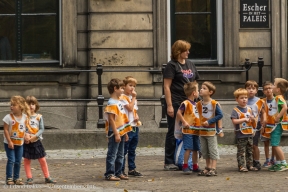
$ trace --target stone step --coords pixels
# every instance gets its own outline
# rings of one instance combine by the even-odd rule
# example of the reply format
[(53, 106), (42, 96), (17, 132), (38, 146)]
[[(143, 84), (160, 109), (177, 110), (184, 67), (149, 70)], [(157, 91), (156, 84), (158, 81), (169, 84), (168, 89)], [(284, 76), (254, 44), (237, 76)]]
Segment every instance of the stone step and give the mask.
[[(107, 140), (103, 129), (98, 129), (94, 131), (92, 130), (86, 130), (80, 129), (82, 130), (69, 130), (65, 131), (55, 130), (45, 130), (43, 137), (43, 144), (46, 150), (65, 149), (84, 149), (103, 148), (107, 148)], [(156, 130), (155, 129), (147, 130), (140, 130), (139, 135), (139, 142), (138, 147), (164, 147), (166, 134), (167, 129), (160, 128)], [(226, 129), (224, 138), (218, 137), (218, 144), (231, 145), (235, 144), (235, 135), (233, 129)], [(281, 146), (288, 146), (288, 133), (283, 133), (282, 137)], [(4, 151), (3, 141), (2, 139), (0, 146), (0, 150)], [(263, 146), (263, 142), (259, 142), (259, 146)], [(3, 131), (0, 131), (0, 134), (3, 134)]]

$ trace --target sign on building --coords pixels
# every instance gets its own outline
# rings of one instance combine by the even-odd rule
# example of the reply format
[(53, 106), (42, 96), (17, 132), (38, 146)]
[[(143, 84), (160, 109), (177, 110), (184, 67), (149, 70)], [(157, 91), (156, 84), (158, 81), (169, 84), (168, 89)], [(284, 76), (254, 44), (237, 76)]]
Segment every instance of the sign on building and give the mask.
[(240, 0), (240, 28), (269, 28), (269, 0)]

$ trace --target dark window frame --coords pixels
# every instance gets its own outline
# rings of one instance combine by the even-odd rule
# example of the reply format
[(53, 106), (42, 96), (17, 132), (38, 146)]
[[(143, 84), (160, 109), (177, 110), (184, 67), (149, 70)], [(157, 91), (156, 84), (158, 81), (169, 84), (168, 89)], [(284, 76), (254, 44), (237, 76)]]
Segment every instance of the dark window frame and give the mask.
[[(20, 65), (21, 66), (29, 65), (38, 66), (57, 66), (61, 65), (62, 61), (62, 56), (61, 51), (62, 53), (61, 34), (61, 8), (62, 0), (59, 0), (58, 5), (57, 12), (55, 13), (23, 13), (22, 10), (22, 0), (15, 0), (15, 13), (9, 14), (1, 14), (0, 12), (0, 16), (6, 16), (11, 17), (11, 16), (15, 17), (16, 45), (16, 58), (13, 60), (0, 60), (1, 67), (2, 66), (10, 66), (8, 67)], [(41, 61), (37, 60), (38, 61), (28, 60), (23, 60), (22, 38), (22, 17), (24, 16), (37, 16), (41, 17), (50, 16), (56, 16), (56, 31), (58, 31), (56, 36), (57, 40), (57, 60), (45, 60)]]
[(211, 48), (210, 46), (211, 52), (211, 57), (209, 58), (189, 58), (189, 60), (190, 60), (197, 64), (218, 64), (217, 51), (217, 5), (217, 1), (215, 0), (210, 0), (210, 12), (176, 12), (176, 9), (175, 0), (170, 0), (170, 18), (171, 24), (170, 22), (171, 42), (171, 46), (177, 39), (176, 40), (175, 27), (175, 16), (178, 15), (211, 15), (211, 23), (210, 21), (211, 33), (210, 37), (211, 39)]

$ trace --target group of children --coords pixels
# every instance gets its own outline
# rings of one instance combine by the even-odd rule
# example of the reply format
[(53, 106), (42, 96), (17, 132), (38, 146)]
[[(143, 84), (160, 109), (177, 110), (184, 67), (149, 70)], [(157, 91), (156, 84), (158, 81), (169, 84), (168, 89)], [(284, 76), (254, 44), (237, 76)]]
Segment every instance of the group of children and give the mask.
[(27, 179), (26, 184), (33, 184), (33, 179), (30, 165), (32, 159), (38, 159), (42, 170), (45, 177), (45, 183), (56, 183), (56, 181), (51, 178), (49, 174), (48, 166), (45, 157), (46, 155), (45, 150), (41, 142), (42, 138), (42, 134), (44, 130), (44, 126), (43, 119), (42, 115), (37, 113), (40, 107), (37, 100), (34, 96), (27, 96), (26, 100), (21, 96), (13, 96), (10, 100), (10, 105), (11, 113), (7, 114), (3, 119), (4, 125), (4, 146), (6, 153), (7, 157), (6, 174), (6, 185), (23, 185), (24, 183), (20, 178), (20, 172), (22, 156), (24, 159), (24, 168), (26, 173)]
[[(231, 119), (234, 127), (237, 143), (237, 155), (238, 169), (240, 172), (257, 171), (261, 170), (260, 155), (258, 144), (259, 140), (263, 141), (266, 160), (263, 165), (270, 171), (283, 171), (288, 169), (284, 154), (280, 146), (282, 132), (288, 129), (287, 105), (283, 95), (288, 89), (288, 81), (282, 78), (275, 78), (274, 84), (268, 81), (263, 84), (263, 91), (265, 98), (261, 99), (255, 96), (258, 91), (258, 84), (254, 81), (247, 81), (244, 88), (240, 88), (233, 92), (238, 105), (233, 108), (231, 115)], [(202, 83), (199, 94), (198, 87), (197, 81), (184, 84), (184, 90), (187, 100), (183, 101), (178, 109), (175, 124), (175, 138), (183, 140), (184, 154), (184, 161), (182, 167), (182, 171), (186, 174), (193, 172), (197, 172), (199, 176), (217, 176), (217, 172), (216, 168), (219, 157), (217, 135), (223, 138), (222, 123), (222, 119), (223, 115), (220, 104), (210, 97), (216, 92), (216, 87), (210, 82), (206, 81)], [(125, 156), (128, 151), (128, 164), (129, 170), (128, 175), (141, 176), (143, 175), (135, 170), (135, 151), (138, 141), (138, 125), (139, 121), (135, 87), (137, 83), (136, 79), (129, 76), (122, 81), (118, 79), (113, 79), (109, 82), (107, 87), (111, 97), (105, 109), (106, 121), (106, 130), (108, 141), (108, 149), (106, 161), (106, 168), (105, 179), (111, 181), (127, 180), (128, 178), (124, 171), (125, 163)], [(201, 151), (203, 157), (206, 161), (206, 167), (201, 171), (198, 164), (199, 151)], [(192, 151), (193, 166), (191, 168), (187, 165)], [(269, 145), (272, 145), (272, 154), (270, 159), (269, 150)], [(197, 102), (194, 101), (201, 95), (201, 100)]]
[[(127, 76), (123, 81), (119, 79), (111, 79), (107, 86), (110, 96), (110, 98), (104, 111), (106, 121), (106, 125), (105, 127), (108, 140), (108, 148), (106, 160), (106, 171), (104, 175), (106, 180), (111, 181), (127, 180), (130, 178), (127, 176), (144, 177), (140, 172), (136, 171), (135, 159), (136, 155), (136, 149), (138, 142), (139, 126), (143, 125), (142, 124), (137, 113), (138, 108), (137, 103), (136, 94), (135, 88), (137, 84), (137, 80), (131, 76)], [(125, 157), (127, 153), (128, 169), (129, 167), (128, 176), (125, 172)]]
[[(274, 84), (270, 82), (263, 83), (263, 91), (265, 98), (261, 99), (255, 96), (258, 90), (258, 84), (254, 81), (247, 81), (244, 88), (239, 88), (233, 93), (238, 104), (231, 113), (231, 120), (234, 125), (237, 143), (237, 154), (238, 168), (239, 172), (256, 171), (262, 169), (259, 161), (260, 155), (258, 145), (259, 139), (264, 142), (264, 148), (266, 160), (263, 165), (270, 171), (283, 171), (288, 169), (284, 154), (280, 146), (282, 131), (288, 131), (287, 105), (283, 96), (288, 89), (288, 81), (282, 78), (275, 78)], [(217, 135), (223, 136), (222, 121), (223, 114), (219, 103), (211, 98), (217, 89), (211, 82), (205, 81), (201, 86), (199, 95), (198, 82), (190, 82), (184, 85), (184, 91), (187, 97), (181, 104), (177, 112), (175, 127), (175, 138), (182, 139), (185, 152), (182, 169), (184, 173), (197, 172), (199, 176), (217, 176), (216, 166), (219, 156), (217, 140)], [(135, 159), (136, 155), (135, 151), (138, 143), (139, 128), (142, 124), (137, 113), (138, 109), (135, 88), (138, 81), (130, 75), (123, 80), (111, 79), (107, 86), (110, 96), (104, 112), (106, 123), (105, 129), (107, 134), (108, 146), (106, 161), (105, 179), (111, 181), (128, 180), (129, 176), (144, 177), (141, 173), (136, 170)], [(24, 157), (24, 166), (27, 178), (26, 184), (34, 184), (30, 165), (32, 159), (38, 159), (45, 178), (45, 183), (57, 183), (50, 177), (47, 163), (45, 158), (46, 154), (41, 142), (44, 129), (43, 116), (37, 113), (40, 105), (34, 96), (29, 96), (25, 99), (20, 96), (14, 96), (10, 99), (11, 107), (11, 113), (6, 115), (3, 119), (4, 125), (4, 145), (8, 161), (6, 167), (6, 185), (20, 185), (24, 184), (19, 178), (22, 157)], [(198, 164), (198, 154), (200, 150), (206, 162), (205, 168), (201, 171)], [(128, 176), (125, 171), (125, 157), (128, 153)], [(193, 165), (192, 170), (188, 167), (188, 162), (191, 152)], [(272, 147), (272, 156), (269, 155), (269, 143)], [(195, 101), (200, 95), (202, 99), (196, 103)]]
[[(283, 96), (288, 89), (288, 81), (281, 78), (275, 78), (274, 85), (270, 82), (265, 82), (263, 86), (263, 90), (265, 98), (261, 99), (255, 96), (258, 90), (258, 84), (254, 81), (247, 81), (244, 88), (237, 89), (233, 94), (238, 104), (232, 111), (231, 115), (231, 119), (234, 126), (237, 143), (237, 153), (238, 169), (240, 172), (257, 171), (261, 169), (261, 165), (259, 161), (260, 155), (258, 145), (259, 139), (264, 142), (264, 148), (266, 160), (262, 166), (267, 167), (269, 171), (283, 171), (288, 169), (288, 167), (282, 150), (279, 146), (283, 130), (288, 130), (287, 104)], [(185, 152), (184, 157), (184, 163), (182, 169), (185, 174), (191, 172), (187, 164), (190, 153), (192, 151), (193, 172), (198, 172), (198, 176), (217, 176), (216, 166), (219, 155), (217, 144), (217, 134), (222, 134), (222, 115), (220, 104), (211, 98), (216, 89), (212, 83), (206, 81), (201, 86), (200, 95), (203, 99), (195, 103), (195, 99), (198, 98), (198, 85), (195, 81), (185, 84), (184, 91), (188, 99), (183, 102), (178, 110), (175, 128), (175, 138), (182, 139)], [(203, 157), (206, 161), (206, 167), (202, 170), (199, 169), (198, 162), (198, 157), (200, 146)], [(269, 151), (269, 142), (272, 147), (272, 155), (270, 160)]]

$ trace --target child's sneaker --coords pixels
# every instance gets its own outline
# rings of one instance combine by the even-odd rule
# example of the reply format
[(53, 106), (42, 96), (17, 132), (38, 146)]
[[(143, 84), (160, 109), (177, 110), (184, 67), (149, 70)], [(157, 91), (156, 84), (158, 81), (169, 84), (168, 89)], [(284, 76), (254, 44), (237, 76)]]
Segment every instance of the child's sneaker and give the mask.
[(58, 182), (54, 180), (50, 177), (46, 177), (48, 178), (45, 178), (45, 183), (53, 183), (51, 184), (56, 183)]
[(25, 183), (27, 185), (33, 185), (33, 178), (28, 178)]
[(274, 170), (277, 165), (276, 163), (275, 165), (271, 165), (268, 169), (269, 171), (274, 172), (276, 170)]
[(279, 172), (284, 171), (288, 169), (287, 164), (277, 164), (277, 166), (275, 166), (274, 171), (281, 171)]
[(167, 164), (165, 165), (164, 166), (164, 170), (169, 171), (175, 171), (179, 170), (178, 166), (177, 166), (173, 164)]
[(265, 161), (263, 165), (263, 167), (267, 168), (271, 166), (271, 165), (270, 161)]
[(190, 171), (189, 167), (185, 167), (187, 168), (183, 168), (182, 170), (184, 174), (191, 174), (191, 169)]
[(198, 165), (197, 169), (193, 169), (192, 171), (197, 173), (201, 172), (201, 170)]
[(258, 161), (253, 160), (253, 167), (255, 167), (259, 170), (261, 170), (261, 163)]
[(270, 160), (270, 164), (273, 165), (275, 165), (275, 160)]
[(139, 172), (135, 170), (131, 170), (133, 171), (129, 171), (128, 174), (130, 176), (139, 177), (143, 177), (143, 175)]

